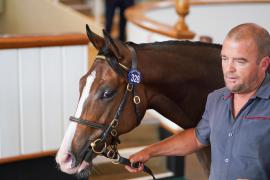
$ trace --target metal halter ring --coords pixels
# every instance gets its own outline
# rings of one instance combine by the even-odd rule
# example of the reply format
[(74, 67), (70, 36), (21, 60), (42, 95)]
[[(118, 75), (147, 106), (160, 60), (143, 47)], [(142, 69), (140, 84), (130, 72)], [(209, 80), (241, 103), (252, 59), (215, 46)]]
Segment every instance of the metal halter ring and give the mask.
[(114, 119), (111, 123), (111, 127), (116, 128), (117, 127), (119, 123), (118, 119)]
[(112, 163), (115, 164), (119, 164), (120, 162), (119, 163), (120, 158), (119, 154), (117, 154), (117, 158), (112, 160)]
[(116, 137), (118, 133), (117, 133), (116, 129), (112, 129), (111, 134), (113, 137)]
[(127, 90), (131, 92), (133, 88), (133, 84), (132, 86), (129, 82), (127, 85)]
[(140, 97), (139, 96), (135, 96), (134, 95), (133, 100), (135, 104), (139, 104), (140, 102)]
[(96, 139), (95, 141), (91, 143), (92, 150), (95, 152), (93, 153), (100, 154), (102, 153), (106, 150), (107, 146), (106, 142), (104, 142), (104, 146), (101, 151), (99, 151), (95, 149), (96, 145), (97, 142), (102, 140), (100, 139)]

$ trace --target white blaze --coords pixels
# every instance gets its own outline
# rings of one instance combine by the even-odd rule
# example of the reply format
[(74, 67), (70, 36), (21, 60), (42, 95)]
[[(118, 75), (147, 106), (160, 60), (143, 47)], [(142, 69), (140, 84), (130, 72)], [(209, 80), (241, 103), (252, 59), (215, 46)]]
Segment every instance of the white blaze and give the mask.
[[(72, 161), (68, 153), (70, 152), (72, 140), (76, 131), (77, 123), (71, 121), (66, 132), (63, 140), (59, 150), (57, 154), (56, 159), (57, 162), (60, 166), (61, 170), (67, 173), (71, 174), (76, 173), (79, 168), (80, 171), (80, 168), (78, 167), (72, 169), (71, 167)], [(76, 118), (80, 118), (83, 108), (85, 101), (88, 97), (90, 92), (91, 87), (94, 81), (96, 76), (96, 72), (94, 70), (87, 78), (86, 83), (83, 89), (77, 108), (75, 115)]]
[(75, 112), (75, 117), (78, 118), (81, 116), (82, 111), (85, 100), (88, 98), (92, 84), (93, 83), (96, 76), (96, 72), (94, 70), (87, 78), (87, 80), (85, 86), (81, 95), (81, 97), (78, 104), (76, 114)]

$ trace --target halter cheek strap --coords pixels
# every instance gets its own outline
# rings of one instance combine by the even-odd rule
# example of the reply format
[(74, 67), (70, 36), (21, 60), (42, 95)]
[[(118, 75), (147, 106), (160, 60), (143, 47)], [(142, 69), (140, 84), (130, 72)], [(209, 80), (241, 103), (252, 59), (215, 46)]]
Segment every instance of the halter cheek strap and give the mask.
[[(134, 107), (136, 113), (136, 117), (137, 125), (138, 127), (140, 125), (142, 118), (139, 109), (139, 105), (141, 102), (140, 96), (138, 94), (136, 90), (137, 88), (137, 84), (132, 84), (128, 83), (128, 88), (129, 92), (131, 92), (133, 97)], [(128, 72), (132, 70), (137, 70), (137, 58), (135, 50), (132, 46), (127, 45), (127, 46), (131, 53), (131, 59), (132, 65), (131, 63), (131, 68), (129, 68), (125, 65), (117, 61), (117, 62), (120, 67), (121, 68)], [(109, 61), (109, 60), (106, 59), (110, 59), (102, 54), (98, 54), (96, 57), (96, 59), (101, 59)], [(120, 73), (121, 76), (123, 74), (119, 72), (117, 67), (117, 69), (115, 69), (115, 71)], [(126, 76), (123, 77), (126, 78)], [(113, 58), (115, 57), (110, 57)]]

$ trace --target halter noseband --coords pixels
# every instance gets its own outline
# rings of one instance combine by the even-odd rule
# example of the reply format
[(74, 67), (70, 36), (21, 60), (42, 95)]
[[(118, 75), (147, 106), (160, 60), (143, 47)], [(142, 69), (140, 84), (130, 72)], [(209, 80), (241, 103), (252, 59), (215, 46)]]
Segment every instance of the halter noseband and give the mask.
[[(141, 118), (139, 114), (139, 110), (138, 105), (140, 102), (140, 97), (136, 95), (135, 89), (137, 85), (128, 82), (124, 95), (118, 108), (110, 125), (106, 125), (89, 121), (71, 116), (70, 121), (92, 128), (100, 129), (104, 130), (100, 137), (95, 140), (89, 144), (88, 145), (83, 159), (87, 161), (91, 160), (92, 155), (93, 151), (96, 155), (102, 155), (112, 160), (113, 164), (122, 164), (127, 165), (131, 167), (138, 168), (140, 164), (138, 163), (133, 164), (126, 158), (120, 156), (117, 149), (117, 144), (121, 143), (118, 137), (118, 133), (116, 129), (119, 123), (120, 116), (125, 106), (128, 96), (129, 92), (131, 92), (133, 96), (133, 100), (135, 107), (135, 111), (137, 119), (137, 126), (140, 124)], [(132, 64), (131, 69), (137, 69), (137, 62), (136, 53), (133, 47), (128, 46), (131, 52), (131, 56)], [(155, 179), (155, 178), (151, 170), (146, 166), (144, 166), (144, 171), (149, 174)], [(121, 63), (118, 62), (118, 65), (124, 70), (128, 72), (131, 70)], [(112, 143), (108, 146), (106, 142), (108, 139), (109, 134), (112, 138)], [(96, 58), (107, 60), (107, 58), (103, 55), (97, 55)], [(108, 58), (114, 58), (113, 56)]]

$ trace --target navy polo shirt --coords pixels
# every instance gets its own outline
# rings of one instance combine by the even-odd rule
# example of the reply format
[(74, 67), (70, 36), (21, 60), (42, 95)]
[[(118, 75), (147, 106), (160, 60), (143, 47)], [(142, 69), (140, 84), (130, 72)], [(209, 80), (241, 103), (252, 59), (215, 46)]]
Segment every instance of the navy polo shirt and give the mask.
[(204, 113), (201, 120), (195, 129), (197, 138), (201, 143), (206, 145), (211, 144), (211, 158), (212, 158), (210, 174), (209, 180), (234, 180), (238, 179), (263, 180), (270, 180), (270, 76), (267, 74), (262, 84), (255, 94), (242, 108), (235, 119), (232, 114), (232, 100), (233, 94), (226, 88), (219, 89), (209, 94)]

